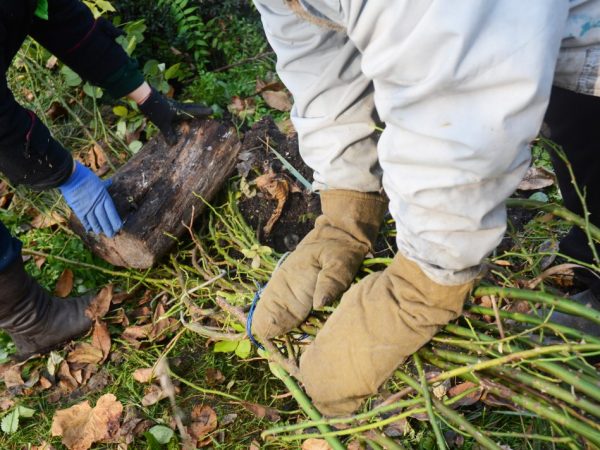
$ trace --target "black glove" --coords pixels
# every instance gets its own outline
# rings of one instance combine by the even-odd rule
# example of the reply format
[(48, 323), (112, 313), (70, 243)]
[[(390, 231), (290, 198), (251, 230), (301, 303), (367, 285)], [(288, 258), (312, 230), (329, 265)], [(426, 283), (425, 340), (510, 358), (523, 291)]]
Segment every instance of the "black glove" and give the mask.
[(164, 96), (152, 87), (151, 95), (139, 106), (140, 111), (160, 130), (167, 144), (171, 146), (176, 144), (178, 139), (175, 126), (182, 121), (197, 118), (205, 119), (214, 112), (211, 108), (201, 104), (186, 104), (177, 102)]

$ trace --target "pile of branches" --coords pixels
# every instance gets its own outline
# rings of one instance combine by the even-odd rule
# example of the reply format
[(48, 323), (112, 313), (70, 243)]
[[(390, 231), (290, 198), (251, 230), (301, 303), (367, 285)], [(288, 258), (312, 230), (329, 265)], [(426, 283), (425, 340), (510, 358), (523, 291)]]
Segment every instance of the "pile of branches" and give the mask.
[[(282, 380), (305, 412), (306, 420), (269, 429), (261, 433), (264, 439), (298, 441), (312, 438), (323, 439), (334, 449), (346, 448), (352, 442), (366, 442), (373, 448), (401, 449), (404, 437), (384, 432), (389, 425), (400, 423), (408, 418), (418, 418), (433, 430), (439, 448), (447, 448), (448, 429), (456, 435), (476, 440), (485, 449), (507, 449), (506, 442), (535, 441), (544, 448), (600, 448), (600, 374), (592, 362), (600, 353), (600, 339), (583, 332), (551, 321), (551, 313), (558, 311), (583, 318), (600, 326), (600, 312), (545, 291), (481, 284), (474, 291), (460, 319), (448, 325), (429, 343), (398, 369), (386, 387), (387, 398), (376, 397), (367, 402), (362, 412), (347, 418), (323, 419), (300, 388), (297, 359), (302, 347), (310, 342), (327, 316), (317, 312), (303, 328), (279, 341), (265, 343), (266, 351), (259, 353), (268, 359), (272, 373)], [(190, 227), (196, 245), (191, 255), (192, 267), (182, 268), (179, 274), (184, 294), (182, 321), (190, 330), (216, 340), (243, 340), (247, 336), (231, 327), (232, 320), (245, 326), (246, 314), (259, 286), (267, 282), (279, 259), (278, 255), (267, 253), (247, 256), (249, 249), (261, 249), (254, 231), (248, 227), (237, 209), (236, 189), (230, 189), (228, 198), (221, 207), (212, 209), (207, 226), (195, 234)], [(541, 418), (548, 424), (548, 433), (501, 431), (478, 426), (468, 419), (470, 408), (480, 401), (498, 411), (520, 417)], [(189, 281), (200, 277), (207, 281), (201, 287), (190, 288)], [(592, 229), (591, 237), (600, 243), (600, 230)], [(565, 216), (568, 212), (553, 206), (553, 214)], [(364, 262), (366, 266), (386, 263), (379, 259)], [(212, 308), (199, 308), (198, 303), (212, 302)], [(541, 207), (530, 202), (524, 206)]]

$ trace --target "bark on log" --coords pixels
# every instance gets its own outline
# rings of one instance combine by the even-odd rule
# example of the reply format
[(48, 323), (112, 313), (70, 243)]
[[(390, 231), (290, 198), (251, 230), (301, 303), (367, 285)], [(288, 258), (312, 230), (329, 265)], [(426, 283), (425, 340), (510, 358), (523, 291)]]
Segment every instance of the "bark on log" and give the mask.
[(169, 148), (162, 137), (158, 136), (151, 140), (114, 175), (109, 191), (124, 222), (124, 228), (113, 238), (86, 232), (79, 221), (72, 215), (70, 222), (71, 227), (95, 254), (114, 265), (140, 269), (149, 268), (170, 251), (176, 243), (174, 237), (181, 237), (185, 232), (184, 223), (188, 224), (200, 214), (214, 197), (234, 170), (241, 145), (234, 129), (212, 120), (191, 122), (180, 127), (181, 135), (177, 144)]

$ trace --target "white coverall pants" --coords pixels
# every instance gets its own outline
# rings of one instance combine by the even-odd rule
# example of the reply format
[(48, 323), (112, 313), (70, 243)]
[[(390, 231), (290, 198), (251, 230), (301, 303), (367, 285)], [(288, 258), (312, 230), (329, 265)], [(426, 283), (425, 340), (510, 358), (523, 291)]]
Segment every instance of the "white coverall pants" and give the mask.
[[(315, 189), (346, 189), (367, 192), (384, 188), (390, 199), (390, 210), (397, 227), (397, 243), (401, 253), (416, 262), (436, 282), (449, 285), (460, 284), (476, 277), (481, 260), (499, 244), (506, 227), (505, 199), (515, 190), (530, 163), (529, 143), (536, 137), (546, 108), (561, 40), (566, 26), (569, 2), (562, 0), (301, 0), (307, 11), (343, 27), (341, 32), (296, 17), (284, 0), (255, 0), (269, 41), (278, 56), (277, 71), (296, 101), (290, 115), (299, 136), (301, 156), (314, 171)], [(375, 125), (380, 118), (386, 126), (379, 137)]]

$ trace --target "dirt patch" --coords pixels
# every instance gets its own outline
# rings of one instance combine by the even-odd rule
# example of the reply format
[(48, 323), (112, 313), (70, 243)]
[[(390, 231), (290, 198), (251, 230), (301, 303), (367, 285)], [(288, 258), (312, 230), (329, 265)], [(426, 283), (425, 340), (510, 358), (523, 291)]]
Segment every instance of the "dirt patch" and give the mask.
[[(260, 242), (273, 248), (278, 252), (292, 251), (303, 237), (313, 228), (315, 219), (321, 212), (319, 196), (309, 191), (284, 165), (278, 158), (273, 150), (277, 151), (294, 168), (307, 180), (312, 183), (312, 170), (305, 165), (299, 154), (297, 135), (286, 135), (280, 132), (273, 120), (269, 117), (265, 117), (254, 125), (244, 136), (238, 172), (242, 177), (242, 191), (249, 195), (243, 194), (238, 206), (242, 215), (250, 226), (256, 231)], [(257, 178), (270, 172), (286, 181), (290, 189), (280, 217), (275, 223), (270, 233), (265, 233), (264, 228), (273, 214), (277, 206), (277, 201), (260, 191), (255, 184)]]

